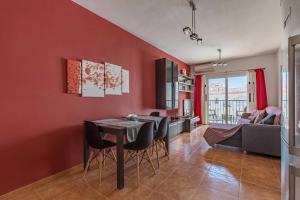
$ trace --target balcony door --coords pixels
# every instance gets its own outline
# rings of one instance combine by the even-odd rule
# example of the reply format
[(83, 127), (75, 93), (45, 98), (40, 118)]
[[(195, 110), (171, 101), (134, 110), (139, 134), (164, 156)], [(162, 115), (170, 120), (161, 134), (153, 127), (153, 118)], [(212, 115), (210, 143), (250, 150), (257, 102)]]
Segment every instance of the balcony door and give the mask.
[(210, 124), (214, 123), (227, 124), (236, 124), (240, 118), (243, 112), (247, 111), (248, 104), (247, 97), (247, 74), (239, 74), (237, 75), (232, 75), (220, 76), (208, 77), (206, 85), (207, 87), (207, 120)]

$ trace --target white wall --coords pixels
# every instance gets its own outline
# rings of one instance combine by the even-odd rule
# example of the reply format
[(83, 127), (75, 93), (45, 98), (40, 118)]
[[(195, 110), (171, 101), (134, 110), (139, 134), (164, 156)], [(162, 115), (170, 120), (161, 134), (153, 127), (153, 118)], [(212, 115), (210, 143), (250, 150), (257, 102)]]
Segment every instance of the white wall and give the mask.
[[(284, 68), (288, 68), (288, 38), (295, 35), (300, 34), (300, 0), (283, 0), (281, 4), (281, 9), (282, 21), (284, 21), (287, 17), (289, 13), (290, 7), (291, 9), (291, 15), (287, 22), (287, 26), (284, 28), (282, 24), (282, 32), (281, 45), (277, 55), (278, 57), (278, 66), (279, 78), (278, 87), (281, 88), (281, 69)], [(279, 98), (278, 96), (279, 101), (280, 103), (281, 99), (281, 90), (280, 88)]]
[[(279, 100), (278, 102), (279, 97), (278, 78), (279, 74), (278, 73), (278, 57), (277, 53), (267, 55), (255, 56), (243, 58), (231, 60), (227, 60), (226, 63), (229, 65), (226, 67), (217, 69), (214, 73), (216, 72), (220, 73), (228, 71), (235, 71), (251, 69), (262, 68), (266, 68), (265, 71), (266, 86), (267, 88), (268, 103), (269, 105), (278, 106), (279, 104)], [(197, 69), (211, 67), (211, 65), (204, 65), (200, 67), (195, 67), (195, 71), (197, 74)]]

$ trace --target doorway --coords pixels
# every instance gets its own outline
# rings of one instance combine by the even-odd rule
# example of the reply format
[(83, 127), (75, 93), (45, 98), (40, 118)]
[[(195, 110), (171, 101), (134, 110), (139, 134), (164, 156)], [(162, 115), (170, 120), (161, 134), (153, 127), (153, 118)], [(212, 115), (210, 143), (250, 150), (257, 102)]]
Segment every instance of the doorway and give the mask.
[(206, 81), (207, 91), (207, 122), (211, 124), (213, 123), (224, 124), (236, 124), (241, 117), (242, 113), (246, 112), (248, 107), (247, 92), (247, 74), (239, 74), (235, 75), (231, 75), (213, 76), (207, 77), (207, 83)]

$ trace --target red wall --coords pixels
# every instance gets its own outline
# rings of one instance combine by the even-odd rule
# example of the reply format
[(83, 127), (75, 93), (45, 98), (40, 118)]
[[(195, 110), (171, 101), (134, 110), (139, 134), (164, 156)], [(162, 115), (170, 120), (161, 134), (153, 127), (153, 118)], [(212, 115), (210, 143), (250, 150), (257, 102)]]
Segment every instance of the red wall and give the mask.
[[(1, 87), (0, 108), (0, 120), (1, 124), (0, 145), (0, 194), (4, 193), (75, 165), (82, 162), (82, 121), (88, 119), (95, 119), (114, 116), (126, 115), (130, 113), (146, 114), (152, 111), (155, 106), (155, 90), (154, 61), (159, 58), (166, 57), (178, 63), (181, 68), (187, 65), (112, 24), (84, 9), (69, 0), (10, 0), (1, 2), (0, 11), (0, 52), (1, 64), (0, 83)], [(125, 94), (121, 96), (107, 96), (103, 98), (84, 98), (74, 95), (66, 94), (66, 58), (80, 59), (82, 58), (98, 62), (107, 61), (124, 67), (130, 70), (130, 94)], [(186, 97), (182, 93), (181, 99)]]

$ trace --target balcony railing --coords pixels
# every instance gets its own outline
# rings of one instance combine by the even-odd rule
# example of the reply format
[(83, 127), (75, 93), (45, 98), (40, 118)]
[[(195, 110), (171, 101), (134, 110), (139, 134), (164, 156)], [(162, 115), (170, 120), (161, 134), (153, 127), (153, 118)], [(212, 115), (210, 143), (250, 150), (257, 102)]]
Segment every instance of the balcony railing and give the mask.
[(240, 118), (242, 114), (243, 113), (247, 111), (247, 100), (228, 100), (227, 103), (227, 107), (228, 107), (227, 111), (228, 113), (226, 117), (226, 100), (208, 100), (208, 122), (211, 123), (221, 123), (226, 124), (224, 123), (232, 124), (236, 124)]

